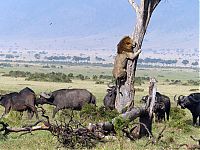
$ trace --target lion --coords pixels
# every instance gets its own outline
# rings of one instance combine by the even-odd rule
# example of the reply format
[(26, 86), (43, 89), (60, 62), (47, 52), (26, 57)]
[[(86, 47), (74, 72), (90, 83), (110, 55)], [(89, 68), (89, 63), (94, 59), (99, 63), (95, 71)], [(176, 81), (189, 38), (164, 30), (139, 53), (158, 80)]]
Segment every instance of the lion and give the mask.
[(126, 37), (122, 38), (117, 46), (117, 56), (115, 58), (113, 71), (112, 71), (114, 78), (118, 81), (125, 81), (126, 79), (127, 74), (126, 71), (126, 67), (128, 59), (133, 60), (141, 53), (141, 49), (135, 52), (132, 50), (135, 48), (136, 44), (133, 44), (133, 40), (128, 36), (124, 36)]

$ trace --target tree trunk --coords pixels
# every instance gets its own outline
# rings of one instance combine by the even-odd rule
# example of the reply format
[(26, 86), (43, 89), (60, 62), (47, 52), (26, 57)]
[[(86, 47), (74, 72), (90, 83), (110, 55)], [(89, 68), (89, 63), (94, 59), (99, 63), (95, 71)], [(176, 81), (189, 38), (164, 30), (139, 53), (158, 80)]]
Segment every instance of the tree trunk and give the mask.
[[(131, 37), (136, 44), (137, 44), (135, 48), (134, 47), (134, 52), (140, 49), (141, 49), (142, 44), (146, 30), (150, 20), (150, 18), (154, 10), (161, 0), (141, 0), (140, 6), (138, 6), (134, 0), (129, 0), (129, 2), (135, 10), (136, 12), (136, 22), (135, 29)], [(119, 92), (117, 92), (115, 107), (119, 113), (122, 113), (126, 111), (131, 109), (134, 105), (134, 97), (135, 93), (134, 86), (135, 76), (137, 64), (138, 57), (134, 59), (136, 60), (128, 60), (126, 71), (127, 71), (127, 79), (124, 85), (121, 85), (119, 90), (121, 91)]]
[(113, 125), (114, 125), (116, 120), (118, 117), (122, 117), (125, 120), (133, 121), (134, 120), (138, 117), (140, 118), (139, 120), (140, 124), (139, 129), (139, 138), (145, 136), (152, 136), (152, 128), (153, 112), (153, 108), (155, 103), (156, 93), (156, 80), (153, 78), (151, 78), (150, 81), (149, 89), (149, 93), (148, 100), (145, 106), (139, 107), (135, 107), (128, 111), (113, 119), (111, 123), (109, 122), (107, 122), (99, 124), (104, 130), (109, 131), (113, 130), (114, 129)]

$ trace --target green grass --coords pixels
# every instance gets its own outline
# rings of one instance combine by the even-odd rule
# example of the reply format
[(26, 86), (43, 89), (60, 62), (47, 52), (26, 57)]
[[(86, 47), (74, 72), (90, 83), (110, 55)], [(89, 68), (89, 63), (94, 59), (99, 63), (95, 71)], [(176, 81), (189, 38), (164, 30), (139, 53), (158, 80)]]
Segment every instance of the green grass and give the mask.
[[(16, 78), (6, 77), (0, 76), (0, 91), (18, 91), (27, 86), (31, 88), (35, 91), (37, 95), (42, 91), (46, 91), (48, 92), (63, 88), (84, 88), (89, 90), (96, 96), (97, 100), (97, 105), (99, 106), (103, 105), (103, 98), (106, 92), (107, 85), (108, 81), (103, 84), (95, 84), (95, 81), (89, 80), (81, 81), (83, 80), (72, 80), (72, 83), (41, 82), (35, 81), (27, 81), (23, 78)], [(165, 124), (167, 124), (167, 128), (164, 132), (162, 140), (156, 145), (149, 145), (146, 147), (144, 147), (149, 138), (143, 138), (138, 140), (134, 142), (129, 140), (125, 138), (123, 141), (123, 149), (136, 149), (140, 150), (147, 149), (172, 149), (176, 147), (176, 144), (188, 143), (189, 144), (196, 144), (190, 137), (192, 135), (195, 137), (200, 138), (200, 128), (192, 126), (192, 118), (191, 114), (188, 110), (184, 110), (186, 114), (185, 118), (184, 123), (188, 124), (190, 128), (190, 132), (185, 132), (184, 130), (170, 127), (169, 122), (163, 123), (153, 123), (153, 133), (155, 136), (161, 131)], [(162, 93), (170, 97), (172, 103), (172, 107), (176, 107), (176, 105), (173, 101), (174, 94), (179, 94), (186, 95), (190, 93), (189, 89), (199, 89), (199, 86), (189, 85), (191, 86), (175, 85), (170, 85), (166, 82), (163, 82), (167, 79), (172, 80), (179, 80), (186, 81), (191, 79), (194, 80), (198, 80), (198, 72), (191, 70), (183, 70), (175, 69), (171, 70), (167, 69), (138, 69), (136, 76), (155, 77), (158, 81), (157, 86), (157, 90)], [(33, 135), (29, 134), (18, 136), (21, 134), (16, 133), (9, 134), (6, 140), (0, 139), (0, 149), (6, 150), (15, 149), (26, 149), (24, 150), (33, 149), (55, 149), (58, 144), (55, 137), (52, 136), (50, 132), (44, 131), (33, 132)], [(51, 71), (58, 72), (70, 73), (88, 75), (88, 76), (104, 74), (105, 75), (111, 75), (111, 68), (95, 67), (70, 67), (66, 66), (62, 69), (51, 70), (47, 69), (41, 68), (41, 66), (32, 66), (34, 67), (24, 68), (15, 67), (13, 68), (0, 68), (0, 73), (5, 72), (7, 73), (12, 70), (16, 70), (36, 72), (44, 72), (46, 73)], [(103, 143), (99, 143), (95, 149), (104, 150), (115, 150), (120, 148), (119, 141), (115, 139), (115, 141)], [(135, 105), (138, 106), (141, 104), (139, 102), (142, 96), (148, 94), (148, 88), (149, 84), (150, 83), (146, 82), (140, 86), (135, 86), (135, 88), (145, 89), (143, 92), (136, 92), (135, 99)], [(35, 122), (35, 117), (32, 121), (27, 120), (27, 115), (25, 112), (20, 123), (20, 125)], [(53, 106), (46, 105), (47, 113), (51, 117)], [(12, 114), (6, 116), (7, 119), (13, 119)], [(0, 114), (3, 113), (3, 107), (0, 107)], [(13, 121), (17, 123), (17, 120), (11, 120)]]

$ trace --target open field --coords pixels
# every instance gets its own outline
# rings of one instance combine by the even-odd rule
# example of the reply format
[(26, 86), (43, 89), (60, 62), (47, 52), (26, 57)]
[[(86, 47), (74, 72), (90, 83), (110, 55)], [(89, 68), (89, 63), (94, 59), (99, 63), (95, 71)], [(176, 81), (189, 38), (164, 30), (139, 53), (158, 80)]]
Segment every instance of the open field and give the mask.
[[(95, 84), (95, 81), (91, 80), (83, 80), (73, 79), (71, 83), (42, 82), (36, 81), (27, 81), (23, 78), (17, 78), (0, 76), (0, 91), (3, 92), (14, 91), (18, 91), (25, 87), (30, 87), (35, 91), (38, 96), (41, 91), (51, 91), (63, 88), (83, 88), (87, 89), (93, 93), (96, 97), (98, 106), (103, 106), (103, 98), (106, 92), (107, 84), (110, 81), (105, 81), (104, 84)], [(136, 76), (143, 77), (155, 77), (158, 81), (157, 86), (157, 90), (162, 93), (170, 97), (172, 105), (172, 107), (176, 107), (176, 105), (173, 101), (174, 94), (179, 94), (186, 95), (191, 93), (190, 89), (199, 89), (194, 92), (200, 92), (200, 87), (197, 85), (184, 85), (174, 84), (170, 85), (166, 80), (179, 80), (183, 83), (187, 82), (187, 80), (192, 80), (196, 81), (199, 80), (199, 72), (193, 70), (163, 69), (138, 69)], [(167, 149), (172, 149), (176, 147), (176, 144), (180, 144), (185, 143), (196, 144), (190, 137), (192, 135), (197, 138), (200, 138), (200, 127), (192, 127), (192, 118), (191, 113), (187, 110), (185, 110), (186, 114), (185, 118), (185, 123), (189, 125), (190, 131), (184, 131), (183, 129), (171, 128), (168, 122), (164, 123), (153, 123), (153, 134), (157, 135), (159, 131), (161, 131), (165, 124), (167, 124), (167, 128), (162, 139), (164, 141), (157, 145), (151, 145), (144, 147), (148, 139), (147, 138), (143, 138), (134, 142), (126, 139), (123, 140), (123, 149), (131, 150), (134, 149), (163, 149), (164, 146), (166, 150)], [(18, 134), (12, 134), (8, 135), (7, 139), (0, 139), (0, 149), (6, 150), (15, 149), (56, 149), (57, 143), (56, 138), (51, 135), (51, 133), (43, 131), (37, 131), (32, 134), (34, 135), (28, 134), (21, 136)], [(12, 70), (17, 70), (35, 72), (62, 72), (67, 74), (71, 73), (75, 74), (82, 74), (91, 77), (94, 75), (111, 75), (111, 68), (95, 67), (79, 67), (75, 66), (71, 67), (67, 66), (64, 66), (63, 69), (58, 68), (54, 69), (46, 69), (39, 66), (33, 66), (29, 67), (24, 67), (4, 68), (0, 68), (0, 73), (2, 74), (7, 73)], [(135, 88), (145, 89), (143, 92), (136, 92), (135, 98), (135, 102), (136, 106), (139, 105), (140, 98), (148, 93), (148, 88), (149, 84), (146, 80), (143, 85), (136, 85)], [(120, 149), (119, 143), (116, 139), (116, 141), (98, 144), (95, 149), (102, 149), (109, 150)], [(11, 118), (12, 122), (19, 122), (18, 126), (25, 123), (35, 122), (35, 117), (32, 121), (27, 121), (27, 115), (25, 112), (22, 120), (18, 121), (16, 117), (13, 120), (12, 114), (6, 116), (7, 121)], [(48, 114), (52, 115), (52, 107), (48, 106), (44, 107), (48, 109)], [(3, 113), (3, 107), (0, 107), (0, 114)]]

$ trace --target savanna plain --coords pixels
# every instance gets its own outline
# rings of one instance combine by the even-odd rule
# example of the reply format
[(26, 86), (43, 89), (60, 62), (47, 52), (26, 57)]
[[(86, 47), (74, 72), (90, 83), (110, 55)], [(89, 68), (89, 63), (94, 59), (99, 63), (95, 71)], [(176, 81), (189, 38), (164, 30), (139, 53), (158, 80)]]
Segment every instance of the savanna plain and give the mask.
[[(92, 149), (107, 150), (125, 149), (130, 150), (159, 149), (176, 149), (181, 144), (196, 144), (196, 142), (191, 139), (190, 136), (200, 139), (200, 128), (192, 125), (192, 116), (188, 109), (180, 109), (180, 105), (178, 107), (174, 101), (174, 95), (187, 95), (193, 92), (200, 92), (199, 81), (199, 70), (192, 68), (137, 68), (136, 77), (141, 77), (141, 80), (135, 83), (135, 87), (136, 91), (135, 96), (135, 106), (139, 106), (141, 105), (140, 101), (141, 97), (148, 94), (149, 81), (142, 78), (143, 77), (155, 77), (157, 80), (157, 91), (170, 97), (172, 107), (169, 121), (164, 121), (160, 123), (153, 121), (153, 135), (157, 136), (162, 129), (166, 126), (166, 128), (163, 133), (163, 136), (156, 145), (149, 144), (145, 146), (148, 141), (148, 137), (133, 141), (132, 141), (125, 137), (119, 138), (104, 142), (100, 142)], [(98, 76), (112, 76), (112, 67), (88, 66), (67, 66), (52, 68), (44, 68), (40, 65), (31, 65), (28, 67), (4, 67), (0, 68), (0, 93), (3, 94), (15, 91), (19, 91), (26, 87), (33, 89), (38, 97), (41, 92), (49, 92), (60, 89), (67, 88), (81, 88), (86, 89), (93, 93), (97, 100), (97, 106), (99, 107), (103, 105), (103, 99), (106, 93), (107, 85), (112, 79), (101, 78), (99, 83), (94, 77), (94, 75)], [(21, 149), (25, 150), (48, 149), (66, 149), (62, 147), (58, 148), (59, 142), (58, 144), (57, 138), (47, 131), (34, 131), (34, 132), (22, 135), (19, 133), (11, 133), (5, 137), (0, 132), (0, 150), (16, 150)], [(81, 74), (88, 77), (85, 79), (73, 78), (71, 83), (61, 82), (33, 81), (24, 79), (26, 77), (20, 77), (4, 76), (5, 74), (9, 74), (10, 71), (21, 71), (35, 73), (35, 72), (42, 73), (61, 72), (65, 74), (73, 73), (73, 77)], [(20, 127), (24, 125), (33, 123), (37, 121), (34, 115), (33, 120), (28, 120), (26, 112), (22, 116), (17, 112), (12, 111), (1, 120), (7, 123), (12, 127)], [(56, 114), (55, 120), (51, 118), (52, 114), (53, 106), (47, 105), (43, 106), (47, 110), (47, 114), (52, 122), (59, 119), (62, 114), (62, 111)], [(101, 121), (101, 118), (94, 118), (91, 120), (88, 119), (85, 123), (86, 126), (90, 122), (97, 123), (95, 122)], [(3, 114), (4, 108), (0, 105), (0, 114)], [(78, 117), (80, 112), (75, 112)], [(85, 119), (77, 117), (81, 121)], [(185, 147), (180, 148), (185, 150)], [(39, 115), (40, 119), (41, 115)]]

